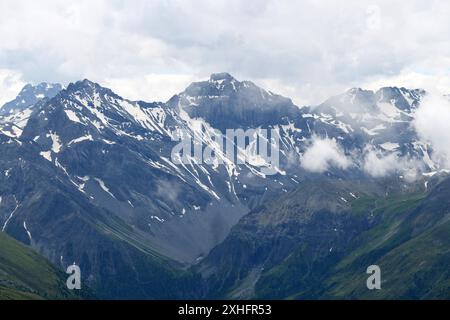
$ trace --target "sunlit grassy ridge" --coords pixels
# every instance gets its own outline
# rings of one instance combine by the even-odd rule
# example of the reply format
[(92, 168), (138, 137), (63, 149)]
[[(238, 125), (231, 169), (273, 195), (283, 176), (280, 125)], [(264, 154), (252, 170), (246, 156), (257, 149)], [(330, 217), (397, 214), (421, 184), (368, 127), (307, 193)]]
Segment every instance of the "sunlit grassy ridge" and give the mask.
[(66, 288), (64, 274), (53, 267), (47, 260), (19, 242), (0, 232), (0, 299), (72, 299), (77, 298), (77, 295)]

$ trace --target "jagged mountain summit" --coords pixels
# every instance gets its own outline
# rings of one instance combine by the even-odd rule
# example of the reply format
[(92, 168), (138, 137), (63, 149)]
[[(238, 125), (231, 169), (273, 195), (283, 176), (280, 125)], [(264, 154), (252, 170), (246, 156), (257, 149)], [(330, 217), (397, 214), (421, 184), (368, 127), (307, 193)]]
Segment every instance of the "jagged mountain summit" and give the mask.
[(5, 135), (14, 138), (19, 137), (22, 133), (22, 131), (28, 120), (33, 110), (33, 106), (37, 104), (53, 97), (63, 88), (60, 84), (52, 84), (44, 82), (34, 86), (35, 85), (28, 84), (23, 88), (15, 99), (0, 107), (0, 131)]
[(44, 82), (37, 85), (28, 84), (23, 88), (15, 99), (7, 103), (1, 107), (0, 112), (2, 115), (6, 115), (16, 113), (25, 109), (35, 104), (39, 101), (45, 98), (51, 98), (53, 97), (64, 88), (60, 84), (48, 83)]
[[(285, 198), (305, 183), (326, 177), (338, 181), (373, 181), (357, 158), (354, 165), (344, 168), (331, 165), (323, 172), (312, 172), (301, 164), (314, 139), (332, 139), (346, 157), (364, 153), (369, 146), (383, 153), (413, 158), (423, 163), (425, 173), (436, 171), (430, 146), (418, 138), (409, 125), (425, 92), (400, 88), (383, 88), (376, 92), (353, 89), (316, 107), (298, 107), (289, 99), (263, 89), (248, 81), (239, 81), (227, 73), (213, 74), (207, 81), (196, 82), (166, 102), (146, 102), (129, 100), (87, 79), (70, 84), (65, 88), (54, 86), (43, 93), (29, 86), (16, 100), (17, 109), (3, 106), (0, 117), (0, 183), (0, 225), (3, 231), (34, 248), (59, 267), (64, 268), (75, 261), (79, 263), (91, 286), (101, 297), (172, 298), (201, 296), (203, 288), (190, 288), (191, 281), (198, 281), (199, 274), (184, 270), (188, 266), (200, 264), (213, 248), (228, 238), (230, 231), (245, 216), (275, 199)], [(260, 158), (240, 165), (229, 160), (211, 139), (214, 129), (275, 129), (279, 134), (279, 162), (273, 175), (262, 174)], [(175, 163), (171, 156), (173, 148), (178, 144), (173, 133), (182, 130), (205, 145), (209, 145), (224, 162), (220, 165), (199, 163), (188, 157), (188, 163)], [(436, 176), (422, 175), (409, 186), (402, 178), (403, 173), (395, 172), (392, 176), (377, 180), (380, 186), (364, 194), (379, 196), (396, 188), (407, 192), (433, 186), (438, 183)], [(336, 206), (335, 201), (348, 203), (352, 198), (348, 194), (330, 198), (331, 206)], [(206, 266), (220, 259), (215, 252), (214, 260), (208, 259)]]
[(280, 123), (284, 117), (288, 117), (292, 119), (299, 116), (298, 107), (294, 105), (290, 99), (281, 96), (265, 90), (248, 81), (239, 81), (227, 73), (218, 73), (211, 75), (209, 80), (205, 81), (192, 83), (186, 90), (169, 101), (169, 105), (174, 105), (186, 112), (190, 117), (203, 119), (215, 128), (222, 130), (239, 126), (245, 128), (254, 128), (260, 126), (275, 125)]

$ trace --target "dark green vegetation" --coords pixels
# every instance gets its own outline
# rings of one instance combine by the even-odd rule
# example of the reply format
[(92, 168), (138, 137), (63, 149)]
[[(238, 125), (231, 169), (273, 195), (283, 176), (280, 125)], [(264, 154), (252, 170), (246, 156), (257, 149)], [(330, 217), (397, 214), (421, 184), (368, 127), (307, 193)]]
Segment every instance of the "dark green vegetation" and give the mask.
[(65, 274), (55, 269), (47, 260), (36, 253), (19, 242), (0, 232), (0, 300), (11, 299), (79, 299), (80, 297), (66, 288), (66, 279)]
[[(351, 182), (329, 181), (306, 183), (299, 189), (276, 202), (255, 210), (241, 220), (224, 242), (212, 251), (208, 258), (198, 268), (208, 280), (210, 294), (216, 297), (278, 299), (450, 299), (450, 181), (439, 183), (429, 194), (415, 190), (387, 194), (380, 188), (374, 187), (367, 183), (357, 185)], [(369, 291), (366, 286), (366, 267), (374, 264), (380, 266), (382, 273), (382, 290)]]

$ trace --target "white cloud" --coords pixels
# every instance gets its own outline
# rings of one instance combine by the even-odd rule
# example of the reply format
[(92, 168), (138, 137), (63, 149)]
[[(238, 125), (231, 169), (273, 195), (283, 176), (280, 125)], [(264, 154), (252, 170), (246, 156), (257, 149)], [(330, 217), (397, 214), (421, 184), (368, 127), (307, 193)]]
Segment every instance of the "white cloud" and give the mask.
[(397, 153), (384, 153), (371, 147), (366, 147), (362, 166), (364, 171), (373, 177), (377, 178), (384, 177), (397, 172), (403, 173), (404, 180), (411, 181), (415, 180), (421, 168), (417, 162), (402, 156)]
[(336, 167), (342, 169), (346, 169), (352, 165), (352, 161), (346, 156), (337, 143), (335, 139), (313, 137), (311, 146), (306, 150), (302, 157), (301, 162), (302, 167), (308, 171), (320, 173), (328, 170), (332, 167)]
[[(267, 0), (262, 1), (218, 0), (213, 2), (204, 0), (137, 0), (133, 1), (79, 0), (72, 4), (55, 0), (30, 1), (22, 0), (0, 0), (0, 68), (12, 70), (23, 75), (24, 81), (37, 82), (45, 81), (66, 83), (88, 77), (100, 83), (118, 83), (117, 78), (133, 86), (139, 86), (139, 80), (145, 83), (148, 75), (182, 75), (179, 79), (172, 77), (160, 77), (161, 88), (170, 87), (172, 82), (181, 82), (187, 74), (203, 77), (213, 72), (228, 71), (240, 79), (248, 79), (262, 84), (273, 83), (278, 91), (293, 98), (298, 104), (315, 104), (350, 87), (412, 73), (420, 77), (427, 77), (432, 81), (444, 77), (450, 69), (450, 31), (448, 27), (449, 1), (414, 0), (406, 3), (387, 0), (351, 0), (339, 3), (332, 1), (303, 1), (299, 2)], [(142, 88), (125, 90), (140, 93)], [(407, 87), (411, 81), (405, 81)]]
[(411, 88), (419, 88), (424, 89), (428, 92), (433, 92), (437, 94), (446, 94), (450, 93), (450, 76), (448, 72), (444, 73), (430, 74), (425, 74), (409, 70), (402, 70), (399, 74), (392, 76), (379, 76), (372, 78), (366, 79), (366, 81), (360, 84), (361, 87), (372, 90), (377, 90), (382, 87), (388, 87), (393, 86)]
[(25, 84), (22, 79), (21, 75), (11, 70), (4, 69), (0, 69), (0, 107), (4, 105), (5, 103), (14, 99)]
[(157, 101), (167, 101), (175, 94), (181, 92), (192, 82), (197, 80), (193, 75), (173, 74), (151, 74), (140, 77), (131, 78), (114, 78), (108, 79), (101, 84), (110, 88), (115, 92), (122, 96), (132, 100)]
[(450, 169), (450, 132), (449, 128), (450, 120), (450, 104), (449, 97), (444, 97), (438, 94), (431, 93), (424, 98), (420, 106), (416, 112), (416, 118), (414, 122), (414, 127), (421, 138), (431, 143), (434, 150), (433, 159), (445, 168)]
[(371, 149), (366, 153), (364, 161), (363, 168), (368, 174), (374, 177), (383, 177), (396, 171), (400, 169), (399, 160), (399, 156), (394, 153), (386, 155), (383, 155), (375, 150)]

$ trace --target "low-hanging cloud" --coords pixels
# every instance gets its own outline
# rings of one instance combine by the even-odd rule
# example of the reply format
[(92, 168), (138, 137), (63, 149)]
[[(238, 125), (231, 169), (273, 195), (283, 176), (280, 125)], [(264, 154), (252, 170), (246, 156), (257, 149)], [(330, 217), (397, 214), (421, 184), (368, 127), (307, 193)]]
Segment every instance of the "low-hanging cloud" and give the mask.
[(22, 79), (20, 74), (12, 70), (6, 69), (0, 69), (0, 107), (7, 102), (14, 99), (25, 84), (25, 83)]
[(172, 202), (176, 202), (181, 192), (180, 186), (177, 184), (173, 182), (166, 180), (158, 180), (156, 185), (157, 189), (156, 192), (158, 196), (164, 199), (167, 199)]
[(362, 168), (366, 173), (373, 177), (378, 178), (384, 177), (397, 172), (401, 172), (407, 181), (414, 181), (417, 177), (421, 169), (421, 167), (418, 162), (403, 156), (398, 153), (385, 153), (372, 147), (366, 147), (364, 153)]
[(420, 138), (432, 144), (433, 152), (432, 159), (438, 163), (441, 168), (450, 169), (450, 132), (449, 128), (450, 120), (450, 100), (448, 96), (442, 96), (438, 94), (428, 94), (423, 100), (420, 106), (417, 110), (415, 120), (413, 124)]
[(339, 146), (334, 138), (325, 138), (313, 137), (311, 145), (304, 154), (301, 160), (301, 164), (303, 168), (311, 172), (315, 172), (319, 173), (327, 171), (332, 167), (335, 167), (341, 169), (347, 169), (352, 165), (352, 161), (347, 157)]
[(398, 157), (395, 153), (384, 156), (380, 153), (373, 149), (369, 149), (366, 154), (364, 159), (363, 168), (365, 172), (374, 177), (382, 177), (395, 171), (399, 169), (398, 162)]

